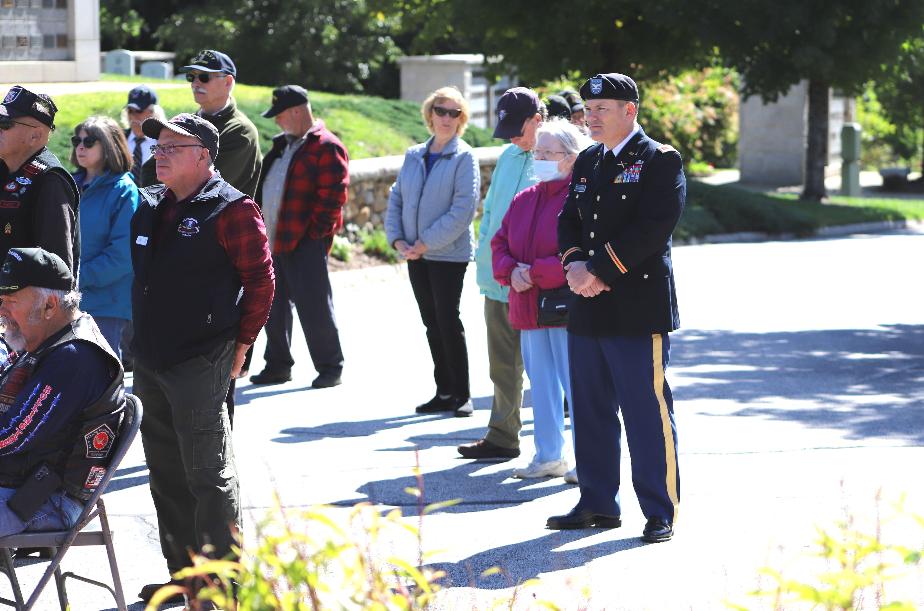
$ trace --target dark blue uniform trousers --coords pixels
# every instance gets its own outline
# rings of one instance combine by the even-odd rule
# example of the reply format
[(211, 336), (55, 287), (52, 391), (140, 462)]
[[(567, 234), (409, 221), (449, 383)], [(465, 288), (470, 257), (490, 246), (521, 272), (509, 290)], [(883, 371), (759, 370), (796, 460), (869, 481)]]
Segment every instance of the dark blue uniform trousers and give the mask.
[(677, 462), (677, 438), (671, 392), (664, 374), (669, 362), (669, 335), (590, 337), (568, 333), (568, 341), (573, 401), (576, 463), (581, 495), (578, 507), (600, 514), (621, 515), (619, 493), (620, 483), (621, 425), (618, 415), (621, 409), (631, 458), (633, 484), (645, 518), (658, 517), (675, 522), (679, 500), (679, 470)]

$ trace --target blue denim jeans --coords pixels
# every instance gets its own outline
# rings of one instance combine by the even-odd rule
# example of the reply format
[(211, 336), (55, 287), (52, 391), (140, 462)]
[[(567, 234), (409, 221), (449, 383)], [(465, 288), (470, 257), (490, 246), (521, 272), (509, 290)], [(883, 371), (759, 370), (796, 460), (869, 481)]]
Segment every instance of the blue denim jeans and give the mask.
[(16, 534), (25, 531), (46, 531), (67, 529), (74, 526), (84, 507), (77, 501), (65, 495), (63, 491), (55, 492), (28, 521), (22, 521), (8, 506), (8, 502), (16, 492), (17, 489), (0, 487), (0, 537)]
[[(533, 407), (535, 458), (536, 462), (546, 462), (564, 459), (564, 426), (563, 399), (567, 398), (571, 406), (572, 404), (566, 328), (562, 327), (520, 331), (521, 347), (524, 365), (530, 382)], [(574, 410), (571, 408), (572, 430), (573, 435)]]

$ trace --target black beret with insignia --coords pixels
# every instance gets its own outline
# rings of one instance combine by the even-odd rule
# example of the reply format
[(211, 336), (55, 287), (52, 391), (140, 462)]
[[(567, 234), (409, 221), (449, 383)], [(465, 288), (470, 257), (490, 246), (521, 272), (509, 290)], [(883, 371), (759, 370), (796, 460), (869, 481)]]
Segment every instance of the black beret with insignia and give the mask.
[(596, 74), (588, 80), (580, 87), (580, 95), (585, 101), (593, 99), (608, 99), (638, 102), (639, 98), (638, 88), (633, 79), (628, 76), (617, 73)]

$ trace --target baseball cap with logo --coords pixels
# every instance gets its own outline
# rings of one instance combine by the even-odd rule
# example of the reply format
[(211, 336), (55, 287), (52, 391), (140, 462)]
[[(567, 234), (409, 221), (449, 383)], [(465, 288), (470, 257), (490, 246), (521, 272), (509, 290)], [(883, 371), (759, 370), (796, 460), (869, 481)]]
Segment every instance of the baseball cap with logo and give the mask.
[(164, 128), (183, 136), (190, 136), (200, 141), (208, 149), (212, 162), (216, 159), (219, 147), (219, 133), (213, 124), (199, 116), (188, 113), (181, 113), (165, 122), (153, 117), (146, 119), (142, 124), (142, 130), (145, 135), (154, 139), (158, 139), (161, 132)]
[(236, 66), (229, 56), (224, 53), (213, 50), (202, 50), (191, 61), (190, 65), (183, 66), (179, 72), (188, 72), (194, 70), (205, 72), (215, 73), (222, 72), (236, 77)]
[(271, 108), (261, 114), (266, 118), (271, 118), (288, 109), (297, 106), (303, 105), (309, 102), (308, 94), (307, 90), (297, 85), (284, 85), (273, 90), (272, 101)]
[(497, 122), (493, 134), (495, 138), (510, 139), (521, 135), (524, 122), (538, 113), (542, 115), (542, 104), (535, 92), (525, 87), (516, 87), (507, 90), (498, 101), (496, 106)]
[(36, 94), (18, 85), (11, 88), (0, 103), (0, 117), (4, 116), (12, 118), (26, 116), (34, 118), (54, 130), (54, 118), (58, 109), (50, 96), (43, 94)]
[(29, 286), (49, 289), (69, 291), (74, 288), (74, 279), (65, 262), (57, 255), (40, 248), (12, 248), (8, 252), (5, 260), (0, 268), (0, 295), (11, 294)]
[(158, 103), (158, 98), (155, 92), (149, 87), (145, 85), (141, 85), (134, 88), (129, 92), (126, 107), (136, 111), (142, 111), (150, 106)]

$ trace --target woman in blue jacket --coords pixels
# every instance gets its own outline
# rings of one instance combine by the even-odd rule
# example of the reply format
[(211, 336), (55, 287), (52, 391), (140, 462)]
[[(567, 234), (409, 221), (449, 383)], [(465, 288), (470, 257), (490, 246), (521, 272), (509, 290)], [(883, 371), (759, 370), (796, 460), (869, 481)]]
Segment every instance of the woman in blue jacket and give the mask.
[(77, 125), (72, 138), (73, 150), (70, 162), (79, 168), (73, 175), (81, 191), (79, 220), (81, 240), (79, 286), (82, 296), (81, 309), (91, 314), (115, 353), (121, 358), (120, 341), (123, 329), (131, 317), (131, 297), (132, 269), (130, 257), (130, 220), (139, 202), (139, 193), (130, 173), (132, 161), (124, 133), (116, 122), (108, 117), (94, 116)]
[(445, 87), (432, 93), (423, 103), (422, 116), (432, 136), (424, 143), (410, 147), (396, 181), (391, 187), (385, 221), (386, 232), (389, 242), (408, 262), (408, 275), (420, 312), (434, 364), (436, 396), (416, 408), (417, 413), (455, 412), (455, 416), (471, 416), (473, 408), (470, 398), (468, 359), (464, 328), (460, 319), (459, 308), (466, 268), (472, 257), (472, 223), (480, 192), (480, 174), (477, 161), (469, 145), (461, 140), (468, 120), (468, 105), (457, 88)]

